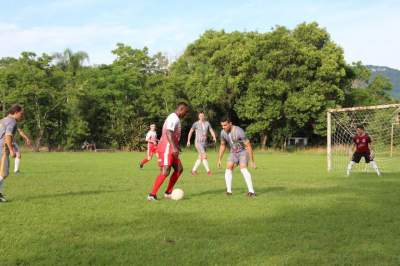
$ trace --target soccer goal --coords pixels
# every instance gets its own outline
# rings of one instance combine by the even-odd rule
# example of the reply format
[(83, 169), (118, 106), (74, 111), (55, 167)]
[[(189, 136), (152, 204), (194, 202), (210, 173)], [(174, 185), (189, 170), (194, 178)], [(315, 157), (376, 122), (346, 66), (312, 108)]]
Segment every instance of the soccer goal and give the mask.
[[(345, 172), (347, 165), (352, 155), (353, 139), (357, 125), (363, 125), (367, 134), (371, 137), (372, 141), (373, 150), (375, 154), (375, 160), (382, 172), (396, 172), (400, 171), (400, 104), (388, 104), (385, 105), (358, 107), (334, 109), (329, 109), (327, 113), (327, 165), (328, 171), (341, 171)], [(352, 171), (373, 171), (370, 167), (361, 161), (361, 163), (354, 167)]]

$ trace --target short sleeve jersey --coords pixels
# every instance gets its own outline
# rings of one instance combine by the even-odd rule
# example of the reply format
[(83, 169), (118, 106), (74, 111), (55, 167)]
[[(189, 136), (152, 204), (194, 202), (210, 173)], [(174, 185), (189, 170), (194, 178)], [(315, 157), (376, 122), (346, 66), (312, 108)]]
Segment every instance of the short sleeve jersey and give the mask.
[(162, 135), (159, 143), (163, 148), (163, 146), (167, 146), (168, 143), (167, 132), (169, 130), (173, 132), (173, 140), (174, 142), (178, 147), (181, 135), (181, 125), (180, 120), (177, 114), (175, 113), (171, 113), (167, 118), (164, 123), (162, 131)]
[(147, 142), (156, 143), (157, 141), (157, 135), (156, 131), (154, 131), (150, 130), (146, 135), (146, 140)]
[(356, 146), (356, 152), (361, 152), (359, 153), (366, 152), (370, 152), (369, 145), (370, 142), (371, 144), (371, 139), (368, 134), (363, 134), (365, 135), (359, 136), (357, 135), (353, 137), (353, 141)]
[(5, 142), (5, 138), (7, 135), (11, 135), (14, 138), (15, 135), (17, 130), (17, 123), (15, 119), (12, 117), (8, 116), (0, 120), (0, 145), (2, 148)]
[(210, 123), (207, 121), (202, 122), (198, 121), (194, 123), (193, 122), (192, 129), (195, 130), (195, 141), (198, 143), (206, 143), (207, 139), (208, 132), (210, 128)]
[(237, 126), (232, 126), (232, 130), (228, 133), (223, 130), (221, 132), (221, 143), (227, 144), (231, 147), (230, 148), (231, 153), (238, 153), (244, 150), (245, 150), (245, 145), (248, 141), (248, 138), (247, 138), (243, 129)]

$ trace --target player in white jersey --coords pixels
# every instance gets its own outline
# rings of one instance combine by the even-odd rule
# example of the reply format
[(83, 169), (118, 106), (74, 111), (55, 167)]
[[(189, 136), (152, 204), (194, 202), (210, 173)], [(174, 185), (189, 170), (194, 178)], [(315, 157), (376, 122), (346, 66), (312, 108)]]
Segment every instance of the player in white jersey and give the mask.
[(183, 169), (179, 156), (180, 149), (179, 147), (179, 143), (181, 135), (181, 126), (180, 119), (186, 116), (189, 110), (188, 104), (182, 102), (177, 105), (175, 112), (170, 114), (165, 121), (163, 126), (161, 139), (160, 139), (157, 150), (158, 154), (158, 161), (161, 170), (155, 181), (152, 191), (148, 196), (147, 200), (152, 201), (157, 200), (157, 193), (164, 180), (169, 176), (171, 168), (175, 170), (170, 177), (169, 183), (165, 192), (165, 197), (170, 198), (171, 193), (175, 184), (182, 173)]
[(191, 128), (188, 135), (187, 146), (190, 147), (190, 142), (193, 132), (195, 132), (195, 146), (198, 153), (198, 158), (194, 165), (192, 169), (192, 175), (197, 175), (197, 170), (202, 161), (208, 175), (211, 176), (211, 173), (207, 159), (207, 155), (206, 151), (208, 132), (210, 132), (213, 138), (214, 143), (216, 143), (216, 136), (209, 122), (205, 120), (204, 112), (200, 112), (198, 115), (199, 120), (194, 123)]
[(13, 140), (17, 130), (17, 123), (23, 119), (23, 115), (24, 111), (22, 107), (18, 105), (13, 105), (10, 109), (7, 117), (3, 118), (0, 122), (0, 159), (1, 157), (0, 166), (0, 202), (7, 202), (2, 192), (2, 188), (4, 184), (4, 181), (9, 174), (9, 157), (15, 157), (16, 155), (13, 144)]
[(245, 135), (244, 130), (237, 126), (233, 125), (229, 117), (225, 117), (221, 119), (221, 126), (223, 130), (221, 132), (221, 143), (218, 158), (218, 167), (221, 168), (221, 160), (226, 149), (226, 145), (230, 145), (230, 155), (227, 162), (225, 171), (226, 191), (226, 195), (232, 195), (232, 172), (235, 166), (239, 165), (242, 174), (245, 180), (248, 190), (247, 196), (252, 197), (256, 196), (253, 186), (251, 175), (247, 168), (249, 159), (254, 170), (256, 167), (254, 160), (254, 156), (250, 142)]
[(157, 144), (158, 140), (157, 137), (156, 126), (155, 124), (151, 124), (150, 127), (150, 129), (146, 135), (146, 137), (145, 139), (147, 143), (147, 154), (145, 158), (140, 162), (140, 168), (143, 168), (144, 165), (151, 160), (154, 154), (156, 154), (157, 157)]

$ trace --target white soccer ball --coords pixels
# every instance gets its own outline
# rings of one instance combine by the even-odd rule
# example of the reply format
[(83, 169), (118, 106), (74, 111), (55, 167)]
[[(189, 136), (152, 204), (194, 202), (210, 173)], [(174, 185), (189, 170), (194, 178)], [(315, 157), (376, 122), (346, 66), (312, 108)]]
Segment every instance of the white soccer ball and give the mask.
[(181, 189), (177, 188), (173, 190), (171, 194), (171, 199), (174, 200), (181, 200), (184, 196), (184, 191)]

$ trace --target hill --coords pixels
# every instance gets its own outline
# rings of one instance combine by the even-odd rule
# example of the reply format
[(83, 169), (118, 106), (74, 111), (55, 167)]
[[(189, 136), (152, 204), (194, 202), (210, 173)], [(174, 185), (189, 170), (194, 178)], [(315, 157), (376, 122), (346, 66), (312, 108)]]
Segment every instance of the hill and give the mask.
[(383, 66), (366, 65), (371, 72), (371, 79), (380, 74), (389, 78), (393, 84), (393, 90), (392, 94), (397, 98), (400, 98), (400, 70), (395, 69)]

